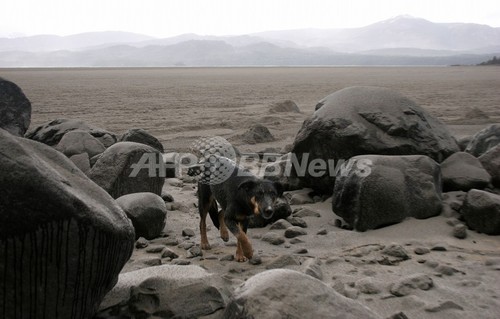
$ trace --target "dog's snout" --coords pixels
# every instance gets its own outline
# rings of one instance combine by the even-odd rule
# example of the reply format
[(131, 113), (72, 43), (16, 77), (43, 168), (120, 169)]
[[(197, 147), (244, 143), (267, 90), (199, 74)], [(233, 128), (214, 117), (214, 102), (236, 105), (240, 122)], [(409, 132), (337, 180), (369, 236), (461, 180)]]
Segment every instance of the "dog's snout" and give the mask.
[(274, 212), (273, 208), (270, 206), (266, 207), (263, 211), (263, 217), (267, 219), (271, 218)]

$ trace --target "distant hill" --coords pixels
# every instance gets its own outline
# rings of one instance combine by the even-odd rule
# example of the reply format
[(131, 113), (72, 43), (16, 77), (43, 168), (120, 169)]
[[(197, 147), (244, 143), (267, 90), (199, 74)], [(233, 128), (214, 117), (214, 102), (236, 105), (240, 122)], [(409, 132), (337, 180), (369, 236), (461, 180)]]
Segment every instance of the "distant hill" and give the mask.
[(0, 67), (31, 67), (83, 66), (88, 67), (111, 66), (206, 66), (309, 65), (430, 65), (477, 64), (500, 53), (500, 29), (483, 25), (460, 23), (434, 23), (423, 19), (404, 16), (401, 16), (360, 28), (344, 29), (313, 29), (272, 31), (246, 35), (220, 36), (185, 34), (174, 37), (159, 39), (145, 35), (123, 32), (102, 32), (86, 33), (64, 37), (49, 35), (44, 35), (9, 39), (0, 37)]

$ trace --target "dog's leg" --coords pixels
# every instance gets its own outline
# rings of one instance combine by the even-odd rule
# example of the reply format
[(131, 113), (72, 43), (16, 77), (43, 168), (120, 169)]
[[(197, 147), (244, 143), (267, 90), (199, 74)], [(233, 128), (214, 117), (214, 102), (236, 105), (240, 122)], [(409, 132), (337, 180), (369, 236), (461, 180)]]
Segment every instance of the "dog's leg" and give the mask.
[(218, 216), (219, 224), (220, 236), (226, 243), (229, 239), (229, 233), (226, 225), (224, 221), (224, 217), (225, 215), (223, 209), (222, 211), (220, 211)]
[(200, 223), (199, 228), (200, 226), (201, 248), (204, 250), (210, 250), (211, 247), (208, 241), (207, 235), (207, 231), (206, 218), (210, 208), (214, 199), (210, 191), (210, 188), (200, 183), (199, 182), (198, 189), (199, 210), (200, 216)]
[(233, 234), (237, 238), (237, 242), (236, 259), (239, 262), (244, 262), (253, 257), (253, 249), (251, 244), (246, 234), (243, 230), (242, 224), (233, 219), (225, 217), (225, 223), (228, 228)]

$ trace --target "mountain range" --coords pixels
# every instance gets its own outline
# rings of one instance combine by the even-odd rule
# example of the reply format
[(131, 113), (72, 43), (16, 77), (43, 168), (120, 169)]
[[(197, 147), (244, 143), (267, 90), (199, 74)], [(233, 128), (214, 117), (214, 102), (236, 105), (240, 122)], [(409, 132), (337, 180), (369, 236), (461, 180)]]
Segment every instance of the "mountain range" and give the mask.
[(96, 32), (65, 36), (46, 35), (12, 38), (0, 38), (0, 67), (61, 67), (162, 66), (209, 66), (310, 65), (430, 65), (475, 64), (487, 60), (500, 52), (500, 28), (468, 23), (434, 23), (424, 19), (405, 16), (400, 16), (359, 28), (339, 29), (305, 29), (261, 32), (252, 34), (229, 36), (218, 36), (187, 34), (166, 38), (156, 38), (145, 35), (123, 32)]

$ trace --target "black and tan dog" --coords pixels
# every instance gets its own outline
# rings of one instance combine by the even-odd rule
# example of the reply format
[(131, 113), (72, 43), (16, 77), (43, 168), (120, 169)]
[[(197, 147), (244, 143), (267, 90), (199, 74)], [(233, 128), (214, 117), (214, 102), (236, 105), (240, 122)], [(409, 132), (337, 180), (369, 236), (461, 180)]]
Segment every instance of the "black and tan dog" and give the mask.
[[(271, 218), (274, 212), (273, 206), (277, 198), (283, 195), (283, 190), (281, 185), (270, 181), (258, 178), (247, 170), (239, 167), (232, 161), (223, 157), (218, 157), (218, 164), (233, 169), (231, 174), (218, 184), (202, 181), (198, 182), (198, 193), (200, 220), (201, 248), (205, 250), (211, 249), (207, 236), (206, 223), (206, 216), (209, 214), (215, 226), (219, 229), (221, 238), (225, 241), (229, 241), (229, 234), (228, 229), (237, 239), (236, 261), (242, 262), (252, 258), (253, 254), (252, 246), (246, 234), (248, 225), (248, 218), (254, 214), (259, 214), (266, 219)], [(222, 207), (219, 213), (217, 202)]]

